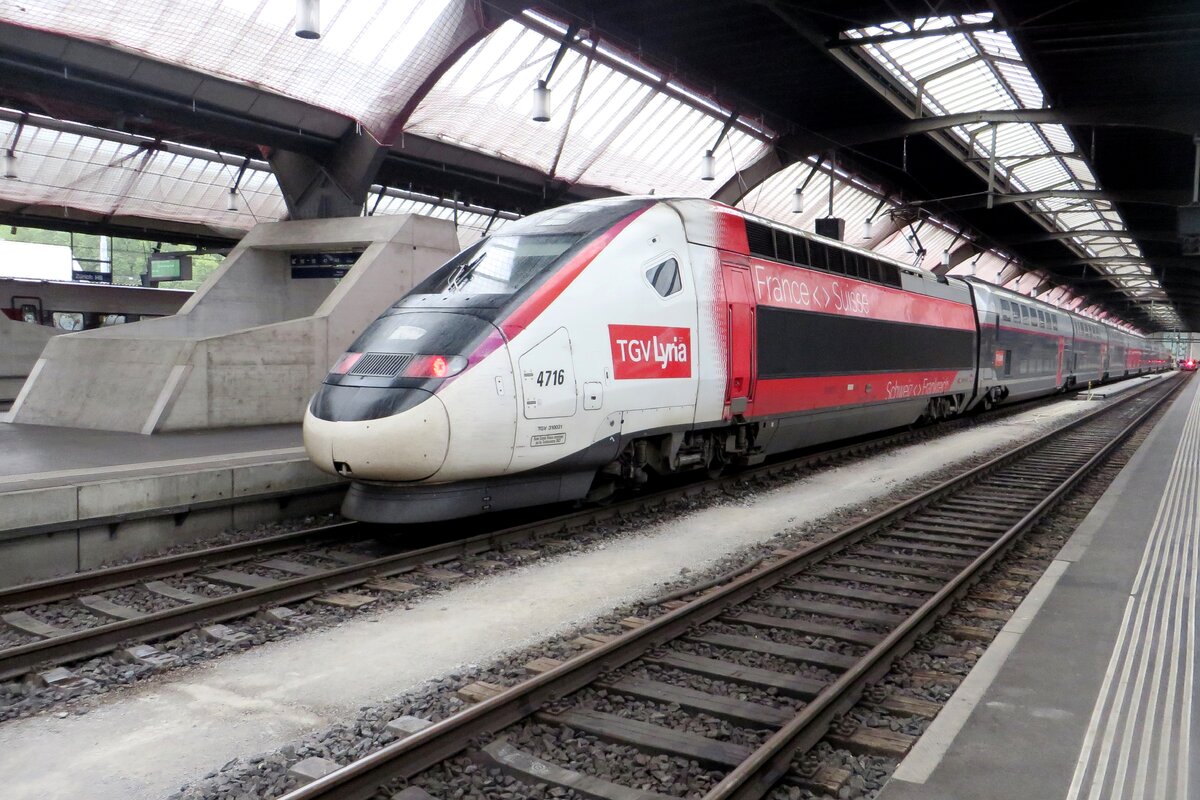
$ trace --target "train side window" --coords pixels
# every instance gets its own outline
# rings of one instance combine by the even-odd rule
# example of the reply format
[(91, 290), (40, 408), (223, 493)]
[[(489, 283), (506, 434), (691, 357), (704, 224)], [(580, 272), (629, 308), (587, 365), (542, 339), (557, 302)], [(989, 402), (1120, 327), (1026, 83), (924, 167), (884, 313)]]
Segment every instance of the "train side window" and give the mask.
[(681, 278), (678, 263), (675, 259), (671, 258), (652, 267), (646, 272), (646, 276), (652, 287), (663, 297), (667, 297), (682, 290)]
[(810, 241), (809, 244), (811, 263), (811, 267), (821, 270), (829, 270), (828, 246), (823, 243)]
[(1036, 308), (1037, 326), (1044, 329), (1046, 327), (1045, 320), (1045, 315), (1043, 311)]
[(792, 242), (792, 237), (789, 233), (775, 229), (771, 229), (773, 230), (775, 246), (778, 260), (790, 263), (795, 263)]
[(809, 264), (808, 240), (803, 237), (793, 235), (792, 240), (793, 252), (795, 263), (805, 265)]
[(1011, 321), (1011, 307), (1009, 301), (1001, 299), (1000, 302), (1002, 320), (1006, 321)]
[(873, 259), (866, 258), (862, 259), (866, 262), (870, 281), (878, 283), (884, 283), (883, 267), (879, 262)]
[(1020, 304), (1021, 320), (1023, 324), (1028, 325), (1029, 323), (1029, 309)]
[(885, 281), (888, 285), (898, 288), (902, 288), (902, 280), (899, 268), (894, 265), (881, 263), (881, 266), (884, 271)]
[(828, 270), (835, 273), (845, 274), (845, 270), (844, 255), (843, 251), (835, 247), (827, 247), (828, 266)]
[(845, 267), (845, 274), (851, 277), (860, 277), (859, 262), (859, 256), (855, 253), (843, 252)]
[(746, 219), (746, 231), (749, 251), (750, 255), (756, 255), (772, 259), (776, 257), (773, 239), (772, 229), (765, 225)]

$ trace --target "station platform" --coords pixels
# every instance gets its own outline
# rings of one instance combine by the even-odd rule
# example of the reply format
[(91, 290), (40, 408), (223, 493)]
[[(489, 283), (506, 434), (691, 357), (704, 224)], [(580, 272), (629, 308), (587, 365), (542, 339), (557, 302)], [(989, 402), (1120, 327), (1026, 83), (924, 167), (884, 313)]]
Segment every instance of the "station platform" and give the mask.
[(92, 568), (112, 560), (138, 555), (212, 535), (230, 527), (244, 527), (280, 518), (337, 509), (344, 482), (318, 471), (305, 456), (299, 425), (279, 425), (148, 435), (0, 422), (0, 581), (0, 585)]
[(1088, 516), (878, 796), (878, 800), (976, 800), (1010, 797), (1073, 800), (1181, 800), (1200, 797), (1200, 740), (1200, 709), (1195, 708), (1200, 558), (1200, 381), (1190, 380), (1141, 447)]

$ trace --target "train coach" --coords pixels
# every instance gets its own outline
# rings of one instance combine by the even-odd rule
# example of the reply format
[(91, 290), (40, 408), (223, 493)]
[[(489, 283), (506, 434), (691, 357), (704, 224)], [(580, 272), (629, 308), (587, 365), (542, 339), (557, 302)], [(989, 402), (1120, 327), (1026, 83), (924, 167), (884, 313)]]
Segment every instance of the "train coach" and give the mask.
[(306, 449), (319, 468), (352, 479), (342, 513), (372, 522), (419, 522), (605, 495), (618, 487), (681, 471), (757, 463), (777, 452), (948, 416), (1102, 378), (1113, 357), (1108, 326), (1086, 331), (1077, 316), (976, 281), (941, 278), (830, 239), (802, 233), (709, 200), (638, 197), (589, 201), (537, 214), (515, 222), (457, 255), (376, 320), (339, 360), (311, 402), (303, 424)]

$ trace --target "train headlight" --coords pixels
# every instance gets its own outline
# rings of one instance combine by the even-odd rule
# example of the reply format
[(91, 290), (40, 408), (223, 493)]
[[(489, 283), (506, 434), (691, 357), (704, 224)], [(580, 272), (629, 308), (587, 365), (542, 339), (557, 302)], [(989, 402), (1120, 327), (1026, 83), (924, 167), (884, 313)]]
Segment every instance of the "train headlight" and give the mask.
[(361, 352), (346, 352), (338, 361), (331, 370), (331, 374), (343, 375), (350, 371), (361, 358), (364, 354)]
[(418, 355), (412, 360), (404, 371), (404, 377), (417, 378), (434, 378), (439, 379), (452, 377), (462, 372), (469, 363), (465, 357), (457, 355), (434, 355)]

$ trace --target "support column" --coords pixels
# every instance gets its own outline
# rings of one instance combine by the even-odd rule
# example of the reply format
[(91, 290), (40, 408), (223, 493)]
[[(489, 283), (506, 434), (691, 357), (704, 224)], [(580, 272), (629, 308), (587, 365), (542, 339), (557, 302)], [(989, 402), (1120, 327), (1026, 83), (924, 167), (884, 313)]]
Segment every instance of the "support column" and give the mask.
[(365, 131), (356, 132), (351, 130), (344, 135), (327, 160), (319, 161), (307, 155), (286, 150), (273, 150), (268, 159), (286, 202), (290, 220), (359, 216), (371, 185), (387, 153), (387, 148), (380, 145)]

